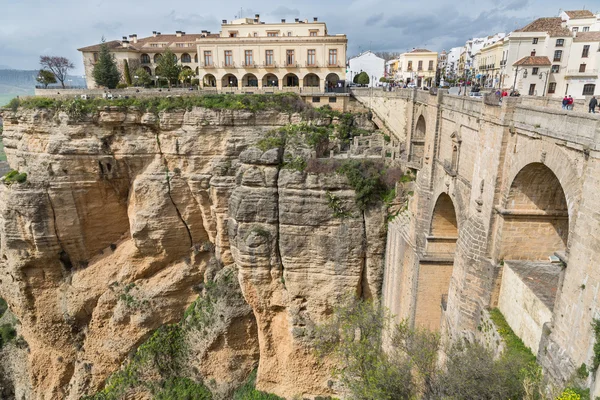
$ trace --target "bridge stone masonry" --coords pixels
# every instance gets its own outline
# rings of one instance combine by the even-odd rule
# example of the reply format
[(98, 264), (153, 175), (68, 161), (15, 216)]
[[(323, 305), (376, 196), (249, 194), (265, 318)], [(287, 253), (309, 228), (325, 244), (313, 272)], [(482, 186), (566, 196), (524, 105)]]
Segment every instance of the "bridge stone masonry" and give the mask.
[[(583, 363), (590, 369), (594, 358), (593, 346), (596, 340), (592, 327), (593, 319), (600, 318), (598, 302), (600, 282), (600, 119), (598, 115), (562, 110), (559, 102), (529, 98), (505, 98), (501, 105), (495, 95), (487, 95), (483, 100), (450, 95), (445, 91), (431, 92), (408, 90), (389, 92), (358, 88), (351, 95), (373, 111), (374, 119), (392, 134), (393, 157), (417, 173), (407, 210), (389, 223), (383, 289), (383, 302), (399, 320), (407, 319), (416, 325), (438, 330), (448, 337), (466, 336), (474, 340), (483, 336), (477, 327), (488, 318), (488, 309), (498, 307), (515, 332), (536, 355), (546, 375), (559, 385), (565, 384)], [(597, 372), (591, 372), (586, 382), (594, 396), (600, 395)]]

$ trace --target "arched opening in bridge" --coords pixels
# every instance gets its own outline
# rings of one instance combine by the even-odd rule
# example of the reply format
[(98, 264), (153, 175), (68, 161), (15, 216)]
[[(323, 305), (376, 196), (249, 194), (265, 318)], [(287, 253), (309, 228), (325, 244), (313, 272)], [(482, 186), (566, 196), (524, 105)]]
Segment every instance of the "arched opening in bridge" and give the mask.
[(411, 141), (411, 147), (409, 157), (409, 161), (421, 165), (424, 154), (424, 149), (426, 130), (426, 124), (423, 115), (420, 115), (415, 126), (414, 132)]
[(203, 77), (203, 87), (212, 87), (212, 88), (216, 87), (216, 80), (215, 76), (211, 74), (208, 74)]
[(415, 314), (415, 325), (434, 330), (440, 330), (442, 314), (447, 305), (450, 282), (453, 270), (455, 249), (458, 236), (458, 223), (453, 201), (448, 194), (442, 193), (438, 198), (433, 209), (429, 234), (427, 238), (426, 251), (419, 265)]
[(499, 259), (508, 260), (541, 260), (546, 261), (557, 252), (565, 252), (567, 243), (569, 220), (566, 198), (562, 187), (556, 175), (542, 163), (532, 163), (523, 168), (516, 176), (512, 183), (505, 201), (505, 207), (500, 211), (503, 217), (502, 242)]
[(299, 85), (299, 81), (298, 77), (294, 74), (292, 73), (288, 73), (290, 74), (285, 75), (283, 79), (283, 86), (286, 87), (298, 87)]
[(262, 82), (262, 86), (265, 87), (273, 87), (277, 88), (279, 85), (279, 80), (276, 75), (272, 74), (267, 74), (263, 77)]
[(236, 76), (232, 74), (226, 74), (222, 79), (222, 87), (225, 88), (237, 88), (238, 86), (238, 80)]
[(536, 162), (527, 165), (519, 171), (508, 189), (500, 206), (496, 208), (498, 214), (499, 240), (497, 256), (498, 263), (497, 268), (502, 271), (498, 287), (499, 291), (493, 295), (492, 301), (497, 301), (497, 305), (514, 331), (533, 352), (537, 351), (543, 336), (544, 324), (551, 322), (555, 302), (564, 268), (560, 260), (566, 260), (565, 254), (567, 249), (569, 229), (569, 212), (565, 193), (559, 180), (552, 170), (542, 163)]
[(304, 87), (319, 87), (320, 85), (320, 81), (319, 77), (315, 74), (313, 73), (309, 73), (311, 74), (307, 74), (304, 78)]
[(242, 81), (242, 86), (245, 87), (258, 87), (258, 81), (257, 77), (253, 74), (250, 73), (243, 76)]

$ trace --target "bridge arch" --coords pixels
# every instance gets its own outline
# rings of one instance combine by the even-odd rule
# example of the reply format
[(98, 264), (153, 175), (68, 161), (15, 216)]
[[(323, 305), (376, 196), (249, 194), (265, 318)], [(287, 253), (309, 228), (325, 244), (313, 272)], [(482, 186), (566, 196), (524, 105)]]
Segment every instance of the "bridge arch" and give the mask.
[(442, 193), (438, 196), (432, 211), (425, 252), (419, 264), (415, 313), (415, 325), (438, 331), (441, 325), (441, 320), (443, 312), (446, 308), (450, 283), (453, 271), (455, 250), (459, 231), (459, 227), (456, 209), (452, 198), (446, 193)]
[(426, 132), (426, 121), (422, 113), (418, 118), (411, 139), (411, 145), (409, 157), (409, 161), (414, 163), (421, 164), (423, 159), (424, 153), (425, 140)]

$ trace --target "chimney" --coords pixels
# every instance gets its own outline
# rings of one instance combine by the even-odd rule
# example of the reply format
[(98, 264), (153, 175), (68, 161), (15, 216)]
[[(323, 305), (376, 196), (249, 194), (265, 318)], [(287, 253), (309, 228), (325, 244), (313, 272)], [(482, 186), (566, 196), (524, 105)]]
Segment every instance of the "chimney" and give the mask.
[(227, 24), (227, 20), (225, 18), (223, 21), (222, 19), (222, 24)]
[(285, 23), (286, 21), (286, 19), (281, 19), (281, 23)]
[(260, 14), (255, 14), (255, 18), (256, 20), (260, 20)]
[(129, 35), (129, 37), (133, 42), (134, 44), (137, 43), (137, 34), (131, 34), (133, 35)]
[(126, 36), (123, 36), (122, 39), (122, 45), (124, 48), (128, 48), (129, 46), (129, 41), (128, 41)]
[(152, 32), (154, 38), (155, 37), (157, 36), (157, 32), (155, 31)]
[(182, 31), (178, 30), (177, 32), (176, 30), (176, 35), (177, 37), (181, 37), (182, 35)]
[(156, 32), (156, 35), (159, 36), (161, 35), (161, 32)]
[(318, 22), (318, 17), (313, 17), (313, 21), (316, 22)]
[(295, 22), (298, 23), (299, 22), (299, 18), (295, 18)]

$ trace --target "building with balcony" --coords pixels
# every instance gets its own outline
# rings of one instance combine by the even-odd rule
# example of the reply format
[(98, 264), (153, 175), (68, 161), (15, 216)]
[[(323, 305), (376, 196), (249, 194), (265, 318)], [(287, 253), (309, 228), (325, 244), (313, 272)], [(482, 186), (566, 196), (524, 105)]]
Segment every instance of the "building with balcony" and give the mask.
[(438, 60), (438, 53), (425, 49), (414, 49), (411, 51), (400, 55), (398, 66), (397, 78), (406, 84), (414, 84), (418, 87), (430, 87), (435, 80)]
[[(230, 91), (242, 90), (250, 92), (254, 88), (263, 88), (314, 91), (332, 91), (345, 84), (347, 38), (344, 34), (330, 35), (324, 22), (319, 22), (316, 17), (312, 22), (296, 19), (292, 22), (268, 23), (262, 22), (258, 14), (253, 18), (243, 18), (232, 21), (223, 20), (220, 33), (212, 34), (206, 31), (191, 35), (180, 31), (175, 35), (165, 35), (155, 32), (152, 37), (140, 39), (135, 35), (107, 43), (121, 70), (126, 59), (132, 72), (139, 66), (145, 69), (155, 78), (161, 74), (156, 71), (156, 62), (167, 47), (177, 55), (179, 64), (194, 71), (202, 86)], [(83, 55), (88, 88), (96, 87), (91, 74), (100, 44), (79, 49)]]
[(479, 50), (480, 51), (476, 54), (477, 64), (477, 71), (476, 71), (479, 83), (485, 87), (500, 87), (501, 83), (502, 55), (504, 38), (485, 46)]

